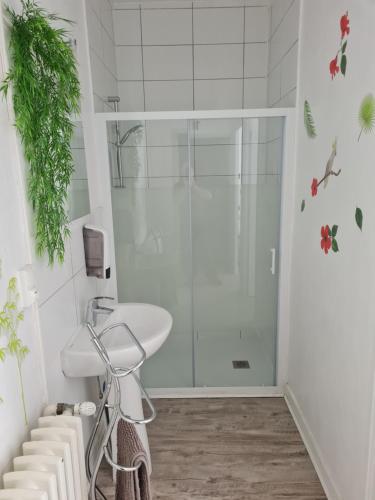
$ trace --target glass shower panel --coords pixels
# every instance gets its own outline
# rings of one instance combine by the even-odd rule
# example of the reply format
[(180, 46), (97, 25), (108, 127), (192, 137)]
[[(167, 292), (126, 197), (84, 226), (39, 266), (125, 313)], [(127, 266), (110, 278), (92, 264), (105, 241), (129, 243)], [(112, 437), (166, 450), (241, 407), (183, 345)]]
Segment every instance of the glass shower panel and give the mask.
[(144, 122), (120, 122), (120, 137), (132, 131), (120, 147), (123, 175), (122, 189), (119, 177), (116, 122), (110, 123), (108, 128), (109, 150), (113, 184), (112, 197), (118, 289), (119, 302), (146, 302), (162, 306), (172, 314), (174, 322), (172, 331), (164, 346), (142, 366), (142, 379), (147, 387), (188, 387), (193, 385), (192, 338), (191, 257), (189, 166), (188, 125), (187, 120)]
[(109, 150), (112, 180), (112, 199), (119, 302), (147, 302), (159, 305), (170, 311), (174, 319), (173, 330), (162, 348), (142, 367), (142, 377), (146, 387), (239, 386), (270, 386), (275, 385), (277, 321), (279, 230), (284, 118), (242, 119), (228, 119), (125, 121), (108, 123)]
[(195, 363), (195, 386), (252, 386), (271, 385), (275, 384), (277, 313), (277, 287), (278, 283), (276, 264), (278, 253), (280, 207), (280, 185), (282, 150), (283, 120), (278, 119), (222, 119), (218, 120), (197, 120), (192, 123), (194, 174), (191, 186), (193, 280), (193, 324)]

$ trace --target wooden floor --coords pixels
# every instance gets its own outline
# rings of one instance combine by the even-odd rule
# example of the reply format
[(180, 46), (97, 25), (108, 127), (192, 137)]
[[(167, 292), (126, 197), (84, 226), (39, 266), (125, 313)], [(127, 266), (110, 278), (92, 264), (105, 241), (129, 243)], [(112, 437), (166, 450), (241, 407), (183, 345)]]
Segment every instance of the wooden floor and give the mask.
[[(158, 413), (157, 420), (148, 426), (148, 431), (153, 465), (152, 484), (154, 500), (271, 500), (275, 499), (322, 500), (326, 497), (292, 418), (282, 398), (227, 398), (223, 399), (164, 399), (154, 400)], [(99, 480), (110, 500), (114, 499), (110, 470), (103, 469)]]

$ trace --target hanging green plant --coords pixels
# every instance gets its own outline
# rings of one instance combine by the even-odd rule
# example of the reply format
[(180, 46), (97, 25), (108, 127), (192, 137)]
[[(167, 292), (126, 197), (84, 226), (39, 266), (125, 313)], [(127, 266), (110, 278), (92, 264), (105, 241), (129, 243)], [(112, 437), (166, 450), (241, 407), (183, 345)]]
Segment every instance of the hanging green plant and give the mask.
[(375, 125), (375, 97), (371, 94), (369, 94), (362, 100), (359, 112), (359, 121), (361, 128), (360, 133), (358, 137), (358, 142), (363, 132), (368, 133), (372, 131)]
[(29, 165), (28, 182), (28, 195), (34, 212), (36, 247), (38, 255), (48, 253), (49, 263), (53, 264), (57, 258), (61, 263), (64, 259), (65, 239), (69, 234), (67, 208), (67, 193), (74, 167), (70, 145), (73, 129), (72, 115), (79, 113), (80, 89), (76, 61), (68, 40), (66, 31), (51, 26), (51, 22), (61, 21), (69, 22), (45, 11), (33, 0), (21, 0), (23, 10), (19, 15), (7, 6), (6, 11), (10, 21), (10, 45), (11, 67), (0, 88), (5, 95), (12, 86), (15, 125), (20, 135), (26, 159)]
[(316, 138), (316, 133), (314, 121), (312, 115), (311, 108), (309, 102), (305, 99), (304, 106), (304, 121), (306, 130), (308, 137), (312, 138)]

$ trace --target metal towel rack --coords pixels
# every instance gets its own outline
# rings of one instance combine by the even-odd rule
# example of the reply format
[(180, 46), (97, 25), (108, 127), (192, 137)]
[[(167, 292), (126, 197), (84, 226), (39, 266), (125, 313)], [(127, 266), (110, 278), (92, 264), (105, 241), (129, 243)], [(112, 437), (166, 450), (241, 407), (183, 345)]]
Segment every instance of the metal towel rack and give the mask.
[[(111, 467), (117, 471), (128, 472), (135, 472), (141, 465), (141, 463), (134, 467), (129, 467), (116, 463), (113, 459), (110, 449), (110, 439), (117, 420), (121, 418), (128, 422), (136, 425), (143, 424), (147, 424), (153, 421), (156, 416), (156, 411), (148, 395), (139, 378), (135, 372), (139, 369), (146, 359), (146, 353), (136, 337), (127, 324), (123, 322), (119, 323), (114, 323), (97, 334), (92, 324), (89, 322), (86, 323), (90, 336), (91, 340), (106, 368), (106, 383), (100, 406), (97, 415), (96, 421), (88, 443), (85, 460), (86, 464), (86, 472), (89, 483), (89, 500), (96, 500), (96, 493), (99, 493), (103, 500), (107, 500), (104, 494), (96, 485), (97, 475), (104, 456)], [(117, 367), (113, 366), (108, 353), (101, 339), (107, 335), (114, 329), (119, 327), (123, 328), (130, 338), (140, 353), (140, 358), (131, 368)], [(124, 413), (121, 406), (121, 402), (120, 379), (128, 376), (132, 376), (138, 385), (145, 400), (150, 410), (150, 416), (142, 419), (136, 419)], [(91, 471), (91, 456), (94, 443), (96, 439), (104, 411), (107, 407), (112, 411), (106, 431), (100, 443), (98, 455)], [(113, 404), (109, 404), (108, 400), (112, 387), (114, 392)]]

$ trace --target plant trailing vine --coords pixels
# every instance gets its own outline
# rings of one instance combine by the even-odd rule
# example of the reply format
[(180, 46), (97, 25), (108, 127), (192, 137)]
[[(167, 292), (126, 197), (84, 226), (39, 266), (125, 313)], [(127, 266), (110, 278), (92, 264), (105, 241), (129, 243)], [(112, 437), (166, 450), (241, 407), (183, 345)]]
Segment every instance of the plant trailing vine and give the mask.
[[(24, 419), (26, 426), (28, 423), (28, 419), (25, 398), (24, 387), (22, 373), (22, 364), (29, 351), (28, 347), (24, 345), (18, 334), (18, 328), (19, 324), (24, 318), (23, 312), (18, 309), (19, 294), (17, 290), (17, 282), (15, 276), (8, 281), (7, 294), (7, 299), (0, 311), (0, 340), (3, 336), (5, 342), (0, 345), (0, 361), (4, 363), (8, 355), (16, 359), (19, 382)], [(2, 402), (1, 397), (0, 402)], [(1, 269), (0, 276), (1, 278)]]
[(67, 193), (74, 167), (70, 145), (74, 126), (71, 116), (79, 112), (80, 90), (76, 61), (72, 50), (68, 42), (66, 30), (52, 26), (52, 22), (70, 22), (44, 10), (33, 0), (21, 0), (22, 10), (20, 15), (7, 6), (6, 10), (10, 21), (10, 45), (11, 67), (0, 89), (6, 95), (12, 86), (15, 125), (20, 135), (26, 159), (29, 165), (28, 182), (28, 194), (34, 213), (36, 248), (38, 256), (47, 253), (51, 265), (57, 260), (64, 261), (65, 239), (69, 234), (67, 208)]

